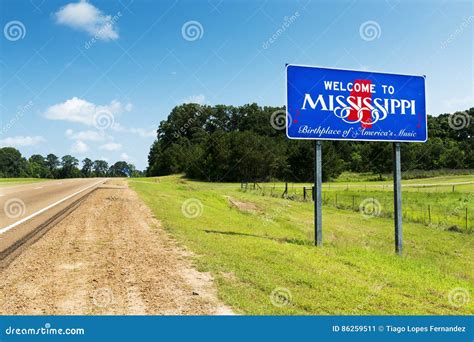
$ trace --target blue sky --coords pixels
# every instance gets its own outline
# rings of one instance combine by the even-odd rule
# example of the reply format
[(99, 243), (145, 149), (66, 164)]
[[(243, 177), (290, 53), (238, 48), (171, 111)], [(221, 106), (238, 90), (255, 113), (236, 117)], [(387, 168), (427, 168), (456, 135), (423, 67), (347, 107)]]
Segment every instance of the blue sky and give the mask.
[(284, 63), (291, 63), (408, 74), (427, 75), (427, 93), (428, 113), (433, 115), (465, 109), (474, 105), (473, 79), (473, 37), (474, 17), (472, 1), (170, 1), (121, 0), (117, 1), (87, 1), (1, 0), (1, 24), (3, 28), (0, 50), (0, 105), (1, 117), (0, 146), (14, 145), (26, 156), (36, 153), (72, 154), (78, 158), (106, 159), (110, 162), (125, 159), (143, 170), (147, 165), (147, 155), (160, 121), (166, 118), (173, 107), (184, 102), (237, 105), (255, 102), (261, 105), (282, 106), (285, 102)]

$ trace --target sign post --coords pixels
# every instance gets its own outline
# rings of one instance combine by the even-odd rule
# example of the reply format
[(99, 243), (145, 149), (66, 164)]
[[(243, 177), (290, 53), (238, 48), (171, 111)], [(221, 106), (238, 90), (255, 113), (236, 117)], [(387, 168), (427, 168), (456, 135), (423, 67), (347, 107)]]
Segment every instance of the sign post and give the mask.
[(322, 246), (322, 165), (321, 160), (322, 155), (321, 142), (316, 139), (314, 149), (315, 153), (314, 184), (314, 204), (314, 216), (315, 238), (315, 246)]
[(393, 168), (394, 190), (394, 209), (395, 231), (395, 249), (397, 254), (402, 255), (402, 204), (401, 181), (401, 170), (400, 147), (400, 143), (396, 142), (393, 145)]
[(365, 71), (345, 70), (289, 64), (286, 67), (287, 85), (287, 97), (286, 134), (289, 139), (315, 140), (314, 198), (315, 202), (314, 214), (315, 236), (315, 245), (322, 246), (322, 199), (321, 140), (330, 140), (393, 142), (395, 242), (396, 252), (402, 254), (402, 215), (400, 149), (400, 142), (425, 142), (427, 138), (427, 123), (425, 93), (425, 76), (404, 75)]

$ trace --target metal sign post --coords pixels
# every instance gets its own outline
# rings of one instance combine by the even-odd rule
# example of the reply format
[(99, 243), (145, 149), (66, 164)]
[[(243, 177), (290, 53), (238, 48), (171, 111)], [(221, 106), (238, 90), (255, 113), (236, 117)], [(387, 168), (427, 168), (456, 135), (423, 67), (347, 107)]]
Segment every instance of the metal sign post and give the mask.
[(393, 143), (393, 167), (394, 189), (394, 212), (395, 234), (395, 249), (397, 254), (402, 255), (402, 204), (401, 181), (401, 168), (400, 147), (400, 143), (395, 142), (397, 143)]
[(320, 141), (315, 141), (315, 159), (314, 182), (314, 216), (315, 238), (315, 246), (322, 246), (322, 168), (321, 157), (322, 153)]
[(395, 74), (369, 71), (346, 70), (291, 64), (286, 64), (286, 134), (289, 139), (315, 140), (314, 209), (315, 245), (322, 246), (322, 199), (321, 140), (371, 141), (388, 142), (393, 143), (395, 245), (397, 254), (402, 254), (402, 210), (401, 187), (400, 142), (426, 142), (428, 138), (425, 90), (425, 76)]

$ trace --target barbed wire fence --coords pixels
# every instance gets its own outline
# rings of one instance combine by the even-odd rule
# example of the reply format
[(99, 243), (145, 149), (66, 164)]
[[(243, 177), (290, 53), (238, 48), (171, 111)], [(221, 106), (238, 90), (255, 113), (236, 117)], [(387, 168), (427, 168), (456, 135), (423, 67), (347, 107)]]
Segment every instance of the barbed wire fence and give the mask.
[[(412, 185), (410, 190), (404, 192), (403, 207), (403, 219), (409, 222), (417, 223), (432, 227), (436, 227), (452, 231), (464, 233), (474, 233), (474, 212), (473, 208), (474, 192), (457, 192), (457, 188), (467, 184), (462, 184), (436, 185)], [(369, 204), (379, 217), (393, 218), (393, 197), (390, 185), (370, 185), (328, 184), (323, 186), (323, 206), (356, 212), (364, 211), (362, 204)], [(261, 196), (268, 196), (303, 202), (313, 201), (313, 186), (288, 183), (283, 185), (242, 182), (239, 190)], [(442, 205), (435, 199), (429, 204), (429, 194), (420, 194), (426, 198), (418, 198), (418, 202), (412, 198), (421, 192), (440, 194), (454, 193), (459, 196), (458, 203), (454, 205)]]

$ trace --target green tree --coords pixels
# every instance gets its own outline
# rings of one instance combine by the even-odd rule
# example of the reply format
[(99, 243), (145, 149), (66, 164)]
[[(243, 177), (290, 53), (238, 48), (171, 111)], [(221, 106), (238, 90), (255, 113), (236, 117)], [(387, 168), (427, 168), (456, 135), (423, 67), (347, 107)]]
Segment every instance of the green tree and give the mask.
[(84, 158), (82, 162), (83, 165), (81, 171), (82, 175), (87, 178), (87, 177), (91, 177), (92, 173), (93, 166), (94, 164), (92, 160), (88, 158)]
[(80, 172), (78, 168), (76, 167), (80, 164), (79, 163), (78, 159), (70, 155), (66, 155), (61, 158), (61, 168), (59, 174), (60, 174), (60, 178), (75, 178), (80, 176)]
[(45, 164), (48, 169), (53, 177), (57, 177), (59, 175), (58, 174), (57, 170), (60, 165), (60, 163), (59, 159), (56, 155), (52, 154), (48, 154), (45, 159)]
[(108, 169), (108, 164), (106, 161), (102, 160), (95, 160), (93, 163), (93, 170), (94, 176), (99, 177), (104, 177), (107, 175)]
[(128, 163), (124, 161), (117, 161), (117, 162), (110, 166), (108, 173), (109, 176), (114, 177), (128, 177), (131, 175), (131, 171)]
[(46, 164), (46, 161), (44, 157), (38, 154), (33, 154), (28, 160), (31, 177), (42, 178), (52, 178), (53, 176), (48, 167)]
[[(153, 176), (174, 173), (184, 173), (188, 177), (206, 180), (221, 181), (260, 180), (277, 179), (291, 181), (309, 181), (313, 180), (314, 156), (313, 141), (287, 140), (284, 129), (277, 129), (278, 123), (273, 116), (284, 113), (285, 107), (261, 107), (255, 104), (236, 106), (217, 105), (212, 107), (195, 104), (185, 104), (173, 108), (168, 118), (160, 123), (157, 132), (157, 138), (151, 147), (148, 157), (147, 175)], [(418, 169), (427, 170), (443, 168), (474, 168), (474, 107), (467, 111), (453, 114), (444, 114), (436, 117), (428, 116), (429, 139), (427, 143), (412, 143), (402, 144), (402, 170)], [(392, 144), (380, 142), (340, 142), (324, 141), (323, 146), (323, 180), (335, 179), (342, 171), (371, 172), (381, 178), (392, 171)]]
[(20, 152), (16, 149), (12, 147), (5, 147), (0, 149), (0, 174), (4, 177), (26, 177), (30, 176), (29, 171), (28, 163), (25, 158), (23, 158)]

